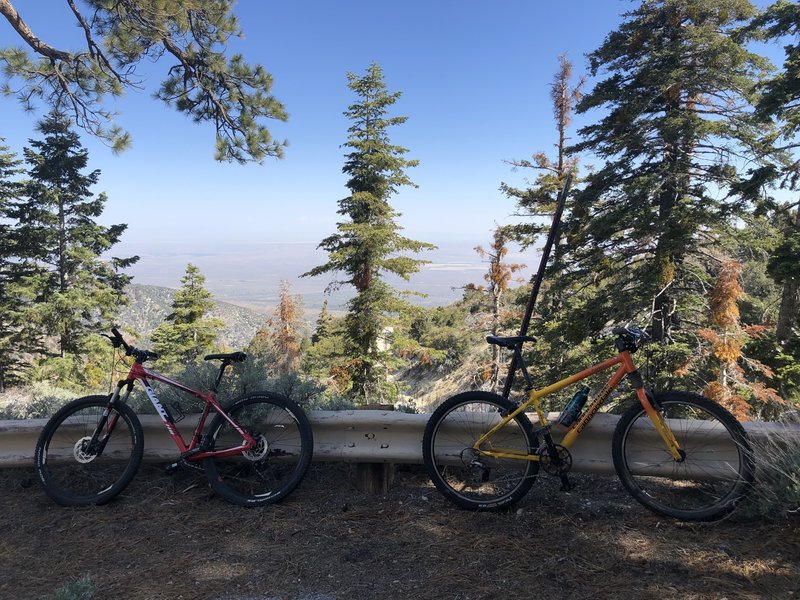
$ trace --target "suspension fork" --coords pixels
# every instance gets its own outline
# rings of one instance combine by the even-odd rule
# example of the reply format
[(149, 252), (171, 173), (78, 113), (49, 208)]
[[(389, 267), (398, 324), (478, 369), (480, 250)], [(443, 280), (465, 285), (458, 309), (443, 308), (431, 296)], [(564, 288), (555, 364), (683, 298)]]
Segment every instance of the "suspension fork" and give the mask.
[(654, 396), (645, 390), (642, 378), (635, 366), (629, 352), (622, 352), (623, 358), (623, 363), (628, 371), (628, 378), (637, 395), (638, 400), (664, 442), (674, 461), (682, 463), (687, 455), (680, 445), (664, 417), (660, 407), (656, 402)]
[[(133, 380), (122, 380), (117, 383), (117, 386), (101, 416), (88, 444), (87, 451), (98, 456), (102, 454), (115, 427), (119, 418), (119, 412), (112, 412), (118, 402), (126, 403), (133, 387)], [(125, 392), (124, 398), (120, 399), (122, 388), (127, 388)]]

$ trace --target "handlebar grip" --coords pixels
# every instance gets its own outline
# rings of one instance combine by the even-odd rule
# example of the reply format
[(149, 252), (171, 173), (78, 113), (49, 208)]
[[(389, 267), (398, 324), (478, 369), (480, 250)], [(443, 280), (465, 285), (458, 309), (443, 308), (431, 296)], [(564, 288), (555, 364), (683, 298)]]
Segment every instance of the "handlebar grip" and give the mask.
[(131, 348), (126, 342), (119, 331), (116, 327), (112, 327), (111, 330), (113, 336), (112, 341), (112, 345), (116, 348), (122, 346), (125, 350), (127, 355), (131, 355)]

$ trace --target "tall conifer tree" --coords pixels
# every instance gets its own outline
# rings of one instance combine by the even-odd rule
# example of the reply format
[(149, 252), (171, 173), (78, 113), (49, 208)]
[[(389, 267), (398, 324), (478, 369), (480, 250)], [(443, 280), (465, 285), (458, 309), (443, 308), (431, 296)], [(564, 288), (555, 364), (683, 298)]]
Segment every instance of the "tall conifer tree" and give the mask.
[[(550, 86), (553, 112), (558, 139), (554, 158), (543, 151), (536, 152), (530, 159), (509, 161), (514, 168), (534, 171), (537, 175), (529, 187), (523, 188), (501, 183), (501, 191), (516, 202), (518, 215), (527, 218), (523, 223), (506, 227), (507, 233), (525, 247), (534, 244), (549, 226), (549, 218), (544, 225), (540, 217), (551, 217), (555, 209), (557, 197), (568, 174), (578, 172), (578, 158), (569, 152), (569, 130), (576, 104), (581, 98), (584, 79), (573, 82), (573, 66), (565, 54), (558, 57), (559, 67)], [(564, 237), (560, 235), (555, 241), (553, 262), (558, 272), (563, 268), (563, 257), (567, 250)], [(571, 202), (562, 220), (565, 224), (575, 208)]]
[(761, 75), (766, 61), (748, 51), (730, 33), (756, 13), (748, 0), (644, 0), (590, 57), (591, 73), (601, 79), (577, 106), (580, 113), (601, 107), (605, 114), (597, 123), (582, 129), (577, 151), (590, 151), (606, 163), (588, 178), (588, 184), (577, 202), (592, 206), (581, 275), (595, 281), (597, 294), (589, 315), (592, 329), (600, 327), (609, 319), (626, 320), (644, 308), (652, 307), (652, 329), (655, 339), (668, 340), (678, 312), (685, 314), (692, 297), (701, 296), (701, 282), (709, 280), (700, 256), (703, 245), (714, 244), (714, 228), (728, 217), (737, 202), (725, 193), (739, 181), (738, 152), (754, 143), (754, 132), (748, 121), (755, 79)]
[(800, 161), (797, 157), (800, 129), (800, 4), (781, 0), (771, 5), (754, 22), (754, 26), (763, 28), (767, 38), (783, 41), (785, 54), (783, 68), (765, 83), (757, 108), (759, 115), (777, 120), (781, 137), (780, 144), (783, 150), (794, 153), (794, 157), (787, 156), (780, 168), (782, 185), (795, 191), (795, 198), (782, 208), (778, 222), (783, 232), (782, 239), (769, 264), (770, 273), (778, 284), (782, 286), (782, 292), (776, 334), (779, 341), (784, 342), (797, 337), (800, 330), (800, 240), (800, 203), (796, 197), (800, 185)]
[(25, 287), (22, 281), (22, 271), (17, 253), (17, 238), (9, 213), (13, 201), (18, 199), (22, 191), (22, 185), (18, 178), (22, 170), (20, 166), (21, 161), (5, 146), (0, 145), (0, 393), (4, 392), (6, 385), (20, 382), (24, 365), (22, 354), (31, 350), (26, 338), (30, 330), (30, 320), (26, 317), (29, 295), (25, 293)]
[(385, 376), (376, 368), (387, 360), (387, 353), (378, 349), (378, 341), (390, 321), (390, 315), (406, 309), (408, 303), (383, 279), (386, 274), (397, 275), (406, 280), (419, 269), (423, 261), (404, 255), (405, 251), (416, 253), (434, 246), (402, 236), (396, 220), (400, 215), (389, 205), (389, 199), (401, 186), (415, 186), (405, 171), (417, 165), (419, 161), (406, 159), (407, 149), (390, 143), (388, 128), (404, 123), (408, 117), (388, 115), (389, 109), (400, 96), (400, 92), (388, 93), (380, 66), (372, 64), (363, 76), (348, 73), (349, 88), (359, 97), (344, 114), (352, 121), (345, 147), (349, 149), (343, 171), (349, 178), (347, 185), (351, 193), (339, 202), (339, 213), (345, 219), (337, 225), (338, 231), (321, 242), (319, 247), (328, 252), (329, 261), (305, 274), (313, 276), (331, 272), (341, 273), (343, 278), (330, 285), (337, 287), (346, 283), (355, 287), (356, 295), (349, 303), (346, 324), (350, 375), (353, 397), (363, 400), (376, 394), (382, 399)]
[(14, 222), (15, 253), (30, 285), (38, 291), (35, 313), (47, 335), (56, 338), (56, 356), (67, 361), (59, 370), (72, 370), (71, 376), (81, 375), (80, 362), (90, 335), (107, 326), (124, 297), (119, 293), (130, 278), (119, 271), (135, 262), (139, 257), (102, 259), (102, 255), (116, 244), (127, 227), (123, 224), (103, 226), (95, 220), (103, 214), (106, 198), (104, 194), (95, 195), (91, 188), (98, 182), (100, 170), (87, 173), (88, 152), (81, 144), (78, 136), (71, 128), (69, 119), (56, 113), (52, 113), (36, 126), (44, 138), (30, 140), (30, 147), (24, 150), (25, 162), (29, 165), (28, 176), (21, 199), (13, 202), (7, 214)]
[[(513, 168), (537, 174), (532, 181), (526, 179), (526, 186), (513, 186), (505, 182), (501, 184), (501, 191), (516, 202), (517, 216), (524, 217), (524, 221), (505, 227), (510, 238), (518, 242), (525, 248), (541, 241), (541, 236), (548, 234), (558, 197), (568, 174), (578, 177), (579, 158), (570, 148), (570, 129), (576, 105), (581, 99), (585, 82), (583, 77), (575, 79), (572, 64), (565, 54), (558, 57), (559, 66), (553, 78), (550, 88), (556, 134), (555, 154), (539, 150), (528, 159), (510, 161)], [(550, 324), (548, 332), (539, 326), (535, 333), (547, 346), (561, 350), (567, 347), (562, 343), (554, 343), (554, 337), (563, 338), (571, 322), (559, 319), (564, 300), (571, 297), (576, 301), (575, 290), (566, 289), (573, 283), (565, 274), (572, 269), (574, 239), (586, 224), (586, 213), (583, 207), (575, 202), (572, 194), (564, 209), (560, 226), (556, 232), (551, 258), (546, 271), (542, 297), (537, 303), (537, 314)], [(561, 367), (562, 357), (553, 356), (548, 362), (556, 369)], [(537, 349), (540, 356), (543, 349)]]
[(152, 334), (153, 350), (160, 354), (159, 363), (162, 369), (170, 370), (177, 369), (196, 360), (202, 355), (214, 349), (219, 331), (223, 324), (221, 320), (208, 315), (214, 305), (213, 296), (205, 287), (205, 277), (196, 265), (189, 263), (181, 280), (182, 287), (175, 294), (171, 307), (172, 311)]

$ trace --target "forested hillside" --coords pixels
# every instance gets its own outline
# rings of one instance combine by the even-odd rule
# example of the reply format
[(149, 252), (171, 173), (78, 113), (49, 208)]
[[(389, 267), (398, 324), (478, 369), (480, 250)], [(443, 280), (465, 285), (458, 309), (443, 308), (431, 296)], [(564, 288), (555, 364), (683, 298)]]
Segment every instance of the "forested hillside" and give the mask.
[[(120, 309), (116, 322), (124, 330), (137, 334), (141, 344), (147, 344), (152, 333), (170, 312), (176, 290), (168, 288), (133, 283), (124, 288), (124, 294), (129, 301), (128, 305)], [(267, 319), (267, 315), (247, 308), (216, 300), (210, 312), (211, 316), (219, 318), (223, 323), (218, 339), (220, 344), (234, 349), (245, 348), (252, 339), (255, 333)]]

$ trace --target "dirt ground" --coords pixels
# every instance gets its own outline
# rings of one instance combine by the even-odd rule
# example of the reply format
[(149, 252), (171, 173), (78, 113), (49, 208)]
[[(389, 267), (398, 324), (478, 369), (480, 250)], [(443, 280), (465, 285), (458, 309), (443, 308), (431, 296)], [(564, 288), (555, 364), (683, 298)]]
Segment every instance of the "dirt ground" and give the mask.
[(576, 491), (559, 493), (557, 479), (541, 477), (515, 511), (503, 514), (473, 513), (458, 509), (437, 494), (420, 466), (400, 469), (388, 495), (371, 495), (355, 490), (355, 466), (314, 464), (300, 488), (281, 504), (259, 509), (244, 509), (229, 504), (211, 494), (202, 474), (189, 471), (167, 476), (159, 465), (145, 465), (131, 485), (117, 500), (103, 507), (67, 509), (56, 506), (40, 491), (29, 469), (0, 469), (0, 599), (40, 598), (88, 574), (96, 590), (95, 598), (251, 600), (477, 599), (536, 598), (800, 598), (800, 518), (770, 522), (733, 517), (716, 524), (687, 524), (659, 518), (629, 499), (614, 478), (573, 475)]

